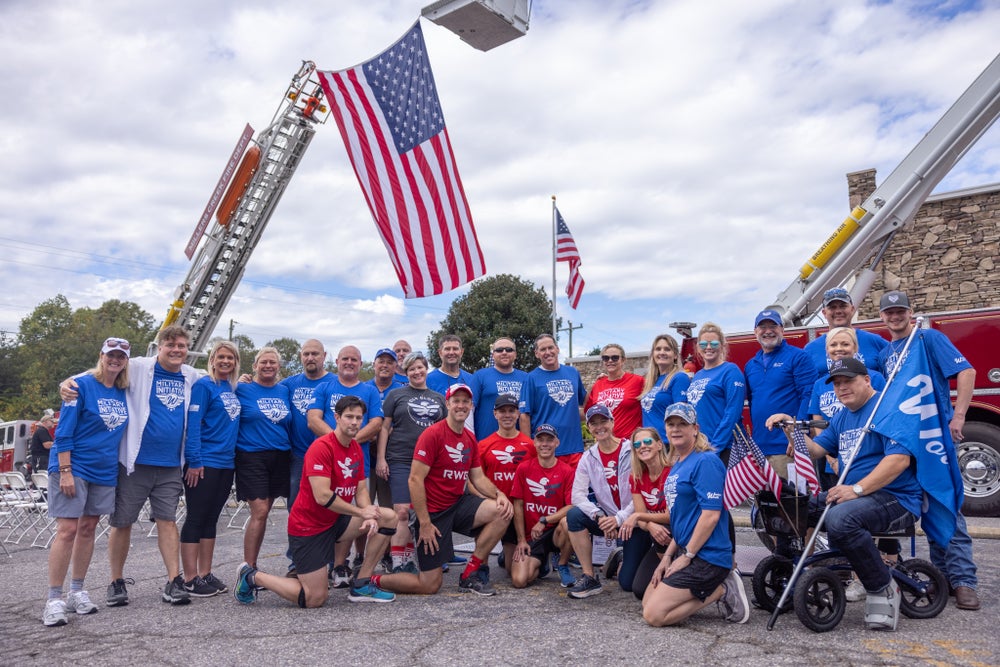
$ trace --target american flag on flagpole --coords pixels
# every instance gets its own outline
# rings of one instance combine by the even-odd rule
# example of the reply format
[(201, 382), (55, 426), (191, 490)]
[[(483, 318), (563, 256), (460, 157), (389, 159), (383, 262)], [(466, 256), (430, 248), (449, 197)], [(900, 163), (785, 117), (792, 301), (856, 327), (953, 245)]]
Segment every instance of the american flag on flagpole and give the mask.
[(801, 480), (805, 480), (808, 485), (809, 493), (814, 496), (819, 493), (820, 488), (814, 464), (809, 454), (808, 448), (805, 439), (805, 434), (800, 429), (795, 428), (792, 435), (794, 455), (794, 467), (797, 477)]
[(776, 498), (780, 498), (782, 480), (767, 460), (763, 453), (749, 435), (738, 425), (734, 430), (734, 439), (724, 486), (724, 507), (728, 510), (739, 505), (755, 492), (768, 486)]
[(419, 22), (394, 44), (374, 58), (355, 67), (335, 72), (318, 72), (356, 174), (383, 241), (389, 253), (406, 298), (443, 294), (485, 274), (486, 268), (452, 150)]
[(579, 252), (574, 239), (560, 213), (556, 207), (555, 213), (556, 217), (556, 262), (568, 262), (570, 270), (569, 279), (566, 290), (567, 297), (572, 308), (576, 309), (585, 286), (585, 282), (578, 270), (581, 260)]

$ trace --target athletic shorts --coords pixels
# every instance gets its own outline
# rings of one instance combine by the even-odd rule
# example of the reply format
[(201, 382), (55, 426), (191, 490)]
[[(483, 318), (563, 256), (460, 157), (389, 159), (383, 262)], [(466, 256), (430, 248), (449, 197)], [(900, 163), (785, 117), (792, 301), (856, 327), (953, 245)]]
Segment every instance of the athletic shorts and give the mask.
[(75, 496), (71, 498), (62, 493), (59, 485), (60, 472), (49, 473), (48, 500), (48, 514), (50, 518), (62, 518), (75, 519), (85, 516), (94, 516), (109, 515), (114, 511), (116, 490), (113, 486), (100, 485), (84, 480), (78, 476), (74, 477), (75, 487)]
[[(484, 499), (470, 494), (463, 494), (454, 506), (440, 512), (430, 514), (431, 521), (440, 533), (437, 552), (433, 555), (426, 553), (424, 545), (416, 544), (415, 550), (420, 571), (430, 571), (438, 569), (451, 560), (454, 554), (452, 532), (456, 531), (464, 535), (475, 537), (481, 532), (482, 526), (474, 528), (476, 513)], [(419, 537), (419, 524), (414, 511), (410, 509), (410, 527), (415, 539)]]
[(127, 474), (124, 466), (119, 463), (119, 472), (114, 513), (110, 517), (111, 526), (121, 528), (130, 526), (136, 522), (147, 498), (150, 504), (150, 518), (154, 520), (175, 521), (179, 499), (184, 489), (180, 467), (165, 467), (136, 464), (132, 475)]
[(501, 538), (501, 544), (507, 544), (516, 545), (518, 541), (517, 535), (513, 519), (508, 525), (507, 529)]
[(274, 499), (278, 497), (289, 497), (290, 491), (291, 452), (286, 450), (269, 450), (249, 452), (237, 449), (235, 455), (237, 500), (244, 501), (263, 499)]
[(688, 566), (673, 574), (662, 579), (663, 583), (673, 588), (682, 589), (688, 589), (698, 600), (703, 601), (715, 591), (723, 582), (730, 573), (730, 569), (709, 563), (696, 556)]
[(389, 478), (388, 482), (392, 501), (393, 504), (404, 504), (409, 505), (411, 501), (408, 480), (411, 469), (411, 464), (407, 463), (389, 463)]
[(560, 551), (554, 543), (555, 528), (545, 531), (538, 539), (529, 541), (530, 556), (539, 560), (544, 565), (547, 561), (549, 554)]
[(346, 514), (340, 515), (335, 523), (325, 530), (317, 534), (309, 536), (302, 536), (288, 535), (289, 546), (292, 556), (292, 561), (296, 566), (298, 572), (305, 574), (327, 568), (328, 564), (334, 561), (335, 545), (348, 527), (352, 517)]

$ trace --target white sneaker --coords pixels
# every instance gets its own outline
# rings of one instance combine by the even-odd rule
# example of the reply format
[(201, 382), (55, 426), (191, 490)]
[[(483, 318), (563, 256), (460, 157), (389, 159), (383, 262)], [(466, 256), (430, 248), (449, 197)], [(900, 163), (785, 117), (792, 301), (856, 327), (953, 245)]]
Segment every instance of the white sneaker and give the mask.
[(58, 599), (49, 599), (46, 603), (42, 621), (45, 626), (61, 626), (67, 624), (66, 609), (66, 601)]
[(867, 593), (863, 585), (858, 579), (853, 579), (845, 591), (845, 597), (848, 602), (856, 602), (864, 600), (867, 596)]
[(884, 630), (895, 631), (898, 623), (901, 596), (899, 587), (895, 580), (891, 580), (889, 585), (877, 594), (867, 594), (865, 621), (868, 628), (874, 630)]
[(98, 612), (98, 608), (90, 599), (86, 590), (80, 591), (71, 591), (67, 597), (66, 606), (66, 610), (70, 612), (74, 612), (81, 616)]

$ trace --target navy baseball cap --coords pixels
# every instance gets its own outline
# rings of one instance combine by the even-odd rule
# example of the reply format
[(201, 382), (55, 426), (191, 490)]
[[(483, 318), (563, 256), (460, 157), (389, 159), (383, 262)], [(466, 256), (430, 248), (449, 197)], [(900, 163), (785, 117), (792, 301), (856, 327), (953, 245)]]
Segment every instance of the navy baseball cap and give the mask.
[(540, 435), (546, 434), (558, 439), (558, 435), (555, 427), (547, 423), (543, 423), (537, 427), (534, 432), (534, 437), (536, 438)]
[(605, 404), (597, 403), (587, 410), (586, 415), (586, 422), (588, 423), (596, 416), (602, 416), (609, 420), (613, 420), (614, 419), (610, 409)]
[(861, 361), (855, 358), (851, 357), (850, 358), (838, 359), (832, 362), (829, 371), (829, 376), (825, 383), (830, 384), (835, 376), (840, 376), (852, 378), (861, 375), (870, 375), (867, 366)]
[(755, 328), (760, 325), (764, 321), (771, 321), (779, 326), (783, 326), (782, 316), (777, 311), (771, 310), (763, 310), (756, 316), (754, 326)]
[(519, 407), (519, 400), (515, 395), (508, 393), (504, 393), (497, 396), (494, 405), (494, 409), (497, 409), (508, 406)]
[(392, 349), (388, 348), (381, 348), (374, 354), (374, 360), (381, 356), (387, 356), (391, 357), (394, 361), (398, 360), (396, 353)]

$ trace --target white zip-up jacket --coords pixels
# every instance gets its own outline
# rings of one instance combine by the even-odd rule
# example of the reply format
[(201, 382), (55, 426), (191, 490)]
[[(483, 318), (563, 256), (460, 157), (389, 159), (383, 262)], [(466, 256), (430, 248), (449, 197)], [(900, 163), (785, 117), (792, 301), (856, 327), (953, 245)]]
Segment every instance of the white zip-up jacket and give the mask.
[[(625, 506), (620, 508), (615, 503), (602, 465), (598, 446), (595, 444), (583, 453), (578, 464), (572, 488), (572, 504), (590, 517), (600, 509), (608, 516), (615, 516), (619, 527), (633, 511), (633, 502), (630, 483), (631, 471), (631, 441), (623, 437), (619, 452), (617, 472), (619, 495)], [(589, 501), (589, 490), (593, 490), (597, 504)]]

